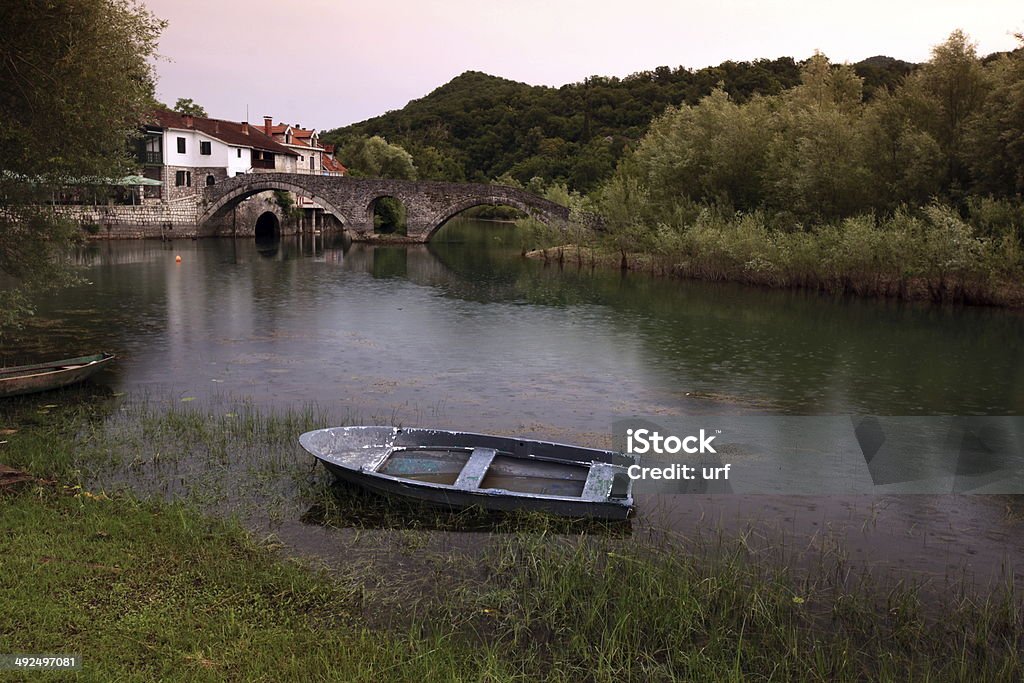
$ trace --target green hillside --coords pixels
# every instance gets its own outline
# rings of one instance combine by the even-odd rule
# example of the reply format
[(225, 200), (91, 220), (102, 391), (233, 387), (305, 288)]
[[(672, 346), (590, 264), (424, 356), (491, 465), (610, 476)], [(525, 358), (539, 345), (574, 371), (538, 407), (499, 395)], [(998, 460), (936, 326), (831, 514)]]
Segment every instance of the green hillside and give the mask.
[[(739, 104), (756, 95), (773, 95), (799, 84), (801, 64), (789, 57), (751, 62), (730, 62), (694, 71), (682, 68), (659, 67), (623, 78), (595, 76), (557, 88), (529, 85), (470, 70), (422, 98), (409, 102), (404, 108), (355, 124), (325, 132), (324, 139), (343, 147), (364, 136), (379, 135), (411, 152), (421, 178), (485, 181), (508, 174), (525, 184), (536, 175), (548, 181), (563, 180), (572, 188), (588, 191), (610, 175), (622, 153), (642, 136), (652, 119), (670, 105), (695, 104), (719, 85)], [(853, 66), (864, 80), (866, 98), (881, 88), (890, 88), (916, 65), (886, 57), (873, 57)]]

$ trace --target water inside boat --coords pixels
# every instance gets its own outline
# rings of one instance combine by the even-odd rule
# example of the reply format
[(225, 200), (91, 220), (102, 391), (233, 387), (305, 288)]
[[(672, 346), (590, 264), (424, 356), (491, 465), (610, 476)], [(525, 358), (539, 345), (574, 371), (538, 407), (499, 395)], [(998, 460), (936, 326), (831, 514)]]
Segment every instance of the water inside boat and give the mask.
[(582, 495), (590, 467), (586, 466), (535, 460), (528, 460), (498, 455), (493, 460), (481, 483), (481, 488), (499, 489), (524, 493), (577, 497)]
[[(584, 465), (517, 458), (507, 455), (495, 455), (480, 483), (481, 489), (498, 489), (523, 493), (576, 497), (582, 496), (590, 468)], [(382, 474), (425, 482), (448, 485), (454, 485), (471, 456), (471, 449), (459, 448), (444, 449), (426, 448), (394, 449), (376, 471)]]
[(381, 474), (437, 484), (453, 485), (470, 457), (471, 451), (464, 449), (395, 449), (377, 470)]

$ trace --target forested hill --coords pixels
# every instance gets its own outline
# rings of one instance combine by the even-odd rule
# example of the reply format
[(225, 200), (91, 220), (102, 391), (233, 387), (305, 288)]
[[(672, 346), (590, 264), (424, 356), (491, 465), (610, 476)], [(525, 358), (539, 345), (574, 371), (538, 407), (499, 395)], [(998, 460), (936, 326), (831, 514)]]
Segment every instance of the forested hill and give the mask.
[[(610, 175), (623, 151), (642, 136), (650, 122), (670, 105), (695, 104), (720, 84), (736, 102), (745, 102), (755, 94), (772, 95), (794, 86), (800, 82), (800, 64), (790, 57), (750, 62), (729, 62), (695, 71), (660, 67), (623, 78), (598, 76), (557, 88), (529, 85), (469, 70), (421, 99), (413, 100), (402, 109), (325, 133), (324, 140), (342, 148), (365, 136), (379, 135), (411, 152), (420, 178), (485, 181), (508, 174), (525, 184), (533, 177), (565, 181), (571, 187), (585, 192)], [(881, 55), (853, 65), (863, 79), (866, 98), (879, 88), (891, 87), (917, 66)]]

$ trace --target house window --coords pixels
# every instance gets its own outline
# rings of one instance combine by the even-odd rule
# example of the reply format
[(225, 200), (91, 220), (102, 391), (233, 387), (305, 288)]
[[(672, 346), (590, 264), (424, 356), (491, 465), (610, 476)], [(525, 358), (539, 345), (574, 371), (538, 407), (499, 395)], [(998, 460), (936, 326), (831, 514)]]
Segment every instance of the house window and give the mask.
[(310, 166), (310, 170), (315, 170), (315, 157), (311, 155), (309, 162)]
[(177, 137), (176, 142), (177, 140), (177, 152), (180, 154), (186, 154), (186, 139), (183, 137)]
[(176, 172), (175, 179), (175, 185), (179, 187), (184, 186), (191, 186), (191, 171), (182, 171), (180, 170)]
[(200, 155), (212, 155), (212, 143), (209, 141), (200, 141)]
[(143, 163), (150, 164), (158, 164), (162, 163), (162, 136), (158, 135), (147, 135), (144, 145), (144, 152)]
[(236, 150), (237, 154), (237, 158), (241, 158), (242, 156), (242, 152), (241, 148), (240, 148)]
[(207, 175), (206, 178), (206, 184), (207, 186), (211, 186), (215, 184), (216, 180), (214, 176), (212, 175)]

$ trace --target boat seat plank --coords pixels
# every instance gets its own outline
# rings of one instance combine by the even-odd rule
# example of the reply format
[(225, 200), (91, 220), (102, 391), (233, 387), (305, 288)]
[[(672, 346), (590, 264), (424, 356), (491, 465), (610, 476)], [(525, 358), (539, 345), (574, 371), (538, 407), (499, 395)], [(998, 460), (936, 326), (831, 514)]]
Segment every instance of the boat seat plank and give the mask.
[(470, 489), (477, 489), (487, 472), (497, 452), (494, 448), (474, 448), (469, 459), (460, 473), (454, 484), (455, 488)]
[(616, 474), (622, 469), (614, 465), (603, 463), (594, 463), (591, 467), (581, 495), (581, 499), (593, 501), (606, 500), (611, 493)]

